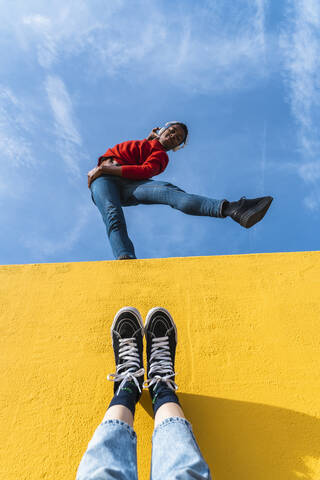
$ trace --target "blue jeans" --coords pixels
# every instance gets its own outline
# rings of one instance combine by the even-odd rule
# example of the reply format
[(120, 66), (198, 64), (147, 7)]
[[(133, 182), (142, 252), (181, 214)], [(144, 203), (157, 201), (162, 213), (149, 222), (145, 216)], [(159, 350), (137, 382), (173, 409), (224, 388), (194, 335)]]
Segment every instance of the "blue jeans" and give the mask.
[(224, 200), (217, 200), (202, 196), (187, 193), (176, 186), (167, 182), (150, 180), (131, 180), (120, 177), (108, 175), (103, 175), (92, 182), (91, 187), (92, 198), (102, 216), (114, 255), (116, 259), (123, 255), (127, 255), (132, 258), (136, 258), (133, 244), (128, 235), (127, 229), (122, 207), (143, 204), (163, 204), (168, 205), (187, 214), (200, 216), (223, 217), (222, 212), (222, 207)]
[[(120, 420), (103, 420), (96, 430), (80, 463), (77, 473), (76, 480), (137, 480), (137, 454), (136, 450), (137, 440), (136, 434), (130, 426)], [(150, 480), (211, 480), (209, 468), (202, 456), (193, 434), (191, 426), (187, 420), (177, 417), (172, 417), (166, 419), (155, 428), (152, 439), (152, 456)]]

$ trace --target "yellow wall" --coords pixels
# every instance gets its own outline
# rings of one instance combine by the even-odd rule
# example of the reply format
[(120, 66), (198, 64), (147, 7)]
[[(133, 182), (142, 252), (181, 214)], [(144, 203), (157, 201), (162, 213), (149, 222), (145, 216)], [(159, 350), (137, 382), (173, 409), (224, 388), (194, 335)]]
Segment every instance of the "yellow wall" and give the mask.
[[(320, 318), (320, 252), (209, 257), (15, 266), (0, 266), (1, 390), (1, 480), (60, 480), (74, 479), (77, 465), (95, 428), (103, 416), (114, 385), (106, 381), (106, 373), (114, 371), (113, 356), (110, 340), (110, 328), (115, 312), (124, 305), (135, 305), (144, 316), (151, 307), (161, 305), (169, 309), (175, 319), (178, 329), (178, 346), (176, 366), (181, 402), (193, 424), (200, 446), (216, 480), (269, 480), (304, 479), (315, 480), (320, 478), (320, 365), (319, 357)], [(148, 394), (137, 409), (138, 450), (140, 479), (148, 479), (152, 428), (152, 420), (148, 413)]]

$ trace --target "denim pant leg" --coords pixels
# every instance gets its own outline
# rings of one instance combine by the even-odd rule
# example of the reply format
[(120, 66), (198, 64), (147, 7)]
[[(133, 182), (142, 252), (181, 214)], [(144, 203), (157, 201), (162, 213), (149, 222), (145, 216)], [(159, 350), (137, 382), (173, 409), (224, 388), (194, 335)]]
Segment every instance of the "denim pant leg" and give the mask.
[(161, 181), (148, 180), (146, 181), (136, 183), (135, 187), (132, 191), (132, 198), (142, 204), (166, 204), (187, 214), (192, 215), (200, 216), (223, 217), (222, 212), (222, 206), (225, 200), (218, 200), (203, 196), (187, 193), (178, 187), (170, 183)]
[(136, 258), (135, 254), (134, 247), (128, 235), (125, 219), (121, 204), (121, 179), (117, 177), (113, 177), (109, 175), (104, 175), (93, 181), (91, 185), (92, 199), (99, 210), (105, 223), (107, 232), (114, 256), (116, 259), (123, 255), (128, 255), (132, 258)]
[(137, 471), (137, 450), (136, 452), (137, 438), (135, 432), (129, 425), (119, 420), (105, 420), (99, 425), (94, 434), (80, 463), (77, 473), (76, 480), (138, 480)]
[(152, 439), (152, 449), (151, 480), (211, 480), (209, 468), (202, 456), (193, 434), (191, 425), (186, 419), (178, 417), (172, 417), (166, 419), (155, 428)]

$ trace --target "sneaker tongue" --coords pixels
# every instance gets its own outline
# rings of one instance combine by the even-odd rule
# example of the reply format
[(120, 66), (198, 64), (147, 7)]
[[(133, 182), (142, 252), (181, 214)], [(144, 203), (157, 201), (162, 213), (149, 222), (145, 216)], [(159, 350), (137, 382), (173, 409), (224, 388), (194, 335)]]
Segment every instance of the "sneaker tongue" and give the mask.
[(165, 337), (167, 334), (167, 328), (165, 324), (161, 322), (158, 322), (158, 323), (155, 330), (157, 338), (158, 337)]
[(134, 334), (134, 331), (131, 324), (128, 322), (124, 322), (121, 327), (119, 331), (121, 338), (132, 338)]

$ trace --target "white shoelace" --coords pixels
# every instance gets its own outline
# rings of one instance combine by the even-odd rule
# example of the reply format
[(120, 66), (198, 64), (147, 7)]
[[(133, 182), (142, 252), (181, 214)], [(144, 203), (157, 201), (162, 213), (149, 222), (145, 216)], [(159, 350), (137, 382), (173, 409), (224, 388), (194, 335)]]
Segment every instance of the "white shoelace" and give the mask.
[(116, 373), (110, 374), (107, 377), (108, 380), (116, 382), (120, 381), (121, 382), (118, 388), (117, 395), (121, 389), (128, 380), (132, 380), (135, 384), (141, 393), (141, 389), (137, 377), (144, 375), (144, 368), (140, 368), (140, 359), (135, 337), (134, 338), (119, 339), (119, 358), (124, 360), (123, 363), (119, 363), (116, 369)]
[(176, 391), (178, 387), (172, 378), (177, 374), (174, 371), (170, 353), (169, 340), (167, 336), (163, 337), (155, 338), (152, 341), (150, 360), (149, 378), (144, 382), (143, 387), (147, 388), (153, 385), (155, 389), (159, 382), (163, 380), (171, 390)]

